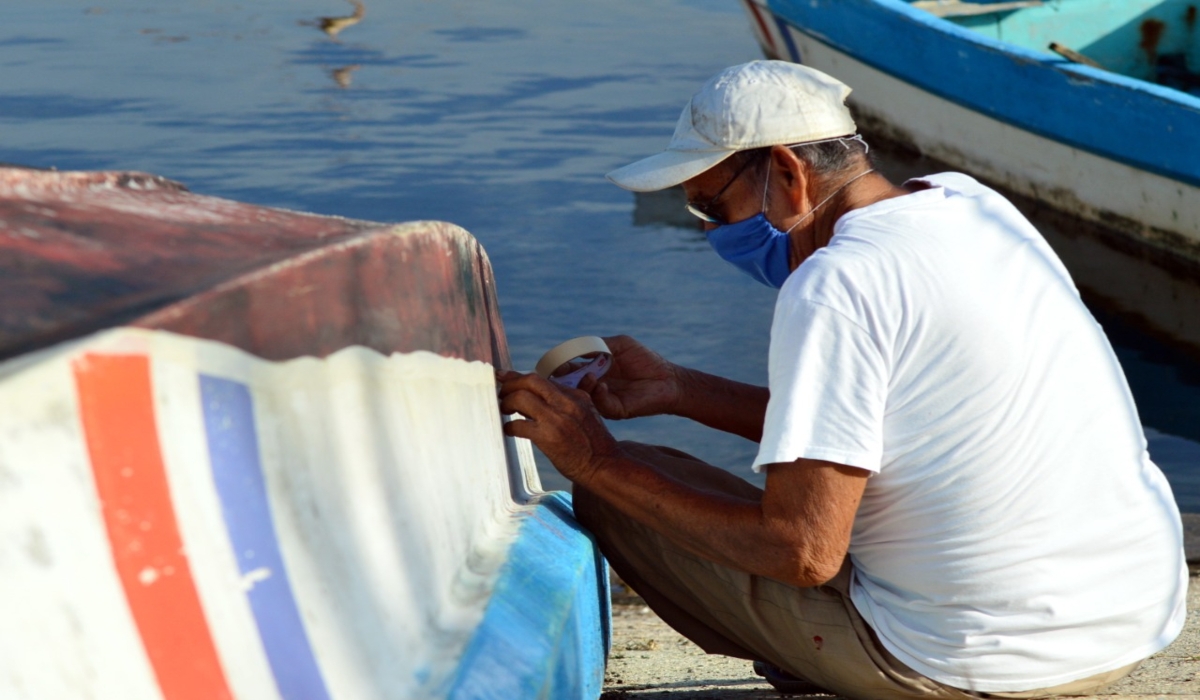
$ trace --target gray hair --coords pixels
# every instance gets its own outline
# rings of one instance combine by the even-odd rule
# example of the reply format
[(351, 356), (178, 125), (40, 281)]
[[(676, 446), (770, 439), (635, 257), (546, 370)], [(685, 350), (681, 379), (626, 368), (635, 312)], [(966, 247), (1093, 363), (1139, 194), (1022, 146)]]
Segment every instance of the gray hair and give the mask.
[(828, 139), (790, 146), (791, 150), (814, 169), (820, 175), (831, 175), (841, 173), (860, 164), (860, 155), (869, 166), (873, 166), (869, 154), (869, 146), (861, 136), (857, 134), (851, 136)]
[[(798, 144), (790, 144), (786, 146), (809, 166), (821, 178), (838, 175), (859, 166), (864, 160), (869, 167), (874, 167), (866, 141), (860, 135), (845, 136)], [(752, 160), (758, 160), (750, 168), (759, 180), (765, 177), (767, 157), (773, 147), (769, 146), (737, 152), (729, 159), (731, 167), (740, 167)]]

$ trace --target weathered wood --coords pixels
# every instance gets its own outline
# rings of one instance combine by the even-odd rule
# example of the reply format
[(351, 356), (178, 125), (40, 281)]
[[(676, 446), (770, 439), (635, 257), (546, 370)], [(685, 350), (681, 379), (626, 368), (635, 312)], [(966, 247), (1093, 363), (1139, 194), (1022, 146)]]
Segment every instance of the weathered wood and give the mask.
[(305, 355), (323, 357), (350, 345), (366, 346), (385, 354), (426, 350), (442, 355), (507, 366), (508, 356), (487, 258), (478, 243), (463, 230), (442, 222), (422, 222), (364, 232), (354, 239), (332, 244), (234, 279), (133, 321), (130, 325), (166, 330), (225, 342), (267, 359), (280, 360)]
[(1076, 51), (1056, 42), (1051, 42), (1048, 47), (1052, 51), (1072, 62), (1103, 70), (1106, 68), (1098, 62)]
[(108, 327), (125, 324), (164, 329), (230, 343), (268, 359), (280, 360), (303, 355), (324, 356), (349, 345), (363, 345), (385, 353), (423, 350), (505, 366), (509, 362), (486, 254), (470, 235), (453, 225), (433, 221), (395, 226), (265, 208), (191, 193), (181, 184), (142, 173), (42, 171), (0, 167), (0, 341), (0, 358), (9, 357)]

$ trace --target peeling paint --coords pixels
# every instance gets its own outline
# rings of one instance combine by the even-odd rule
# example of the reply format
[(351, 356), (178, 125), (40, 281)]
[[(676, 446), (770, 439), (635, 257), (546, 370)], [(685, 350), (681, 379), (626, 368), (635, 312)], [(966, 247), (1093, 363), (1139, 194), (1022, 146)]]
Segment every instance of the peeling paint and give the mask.
[(139, 572), (138, 577), (139, 582), (144, 586), (148, 586), (151, 585), (157, 581), (160, 575), (158, 570), (152, 567), (146, 567)]
[(241, 579), (241, 585), (243, 590), (248, 592), (252, 590), (257, 583), (264, 581), (270, 578), (272, 574), (271, 568), (266, 567), (259, 567), (244, 574)]

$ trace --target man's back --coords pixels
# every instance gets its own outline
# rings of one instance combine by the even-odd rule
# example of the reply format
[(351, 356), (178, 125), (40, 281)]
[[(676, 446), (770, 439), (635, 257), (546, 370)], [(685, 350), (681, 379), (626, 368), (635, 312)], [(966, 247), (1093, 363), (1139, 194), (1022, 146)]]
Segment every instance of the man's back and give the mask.
[(1163, 476), (1147, 457), (1141, 427), (1117, 360), (1054, 253), (1007, 201), (964, 175), (944, 174), (928, 179), (935, 187), (853, 211), (839, 219), (832, 241), (797, 269), (780, 293), (772, 334), (771, 401), (758, 466), (805, 456), (872, 470), (856, 519), (850, 553), (856, 569), (853, 602), (890, 651), (918, 672), (958, 687), (998, 691), (1046, 686), (1125, 665), (1163, 648), (1183, 626), (1186, 581), (1178, 514)]

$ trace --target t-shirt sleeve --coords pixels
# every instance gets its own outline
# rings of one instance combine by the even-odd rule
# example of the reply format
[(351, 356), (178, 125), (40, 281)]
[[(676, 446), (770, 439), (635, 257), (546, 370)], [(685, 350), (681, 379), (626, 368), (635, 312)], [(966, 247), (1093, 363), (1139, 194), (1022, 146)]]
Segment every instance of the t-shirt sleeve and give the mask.
[(823, 460), (879, 472), (882, 456), (883, 422), (889, 373), (878, 344), (868, 331), (845, 315), (825, 305), (806, 299), (785, 299), (781, 296), (775, 311), (769, 351), (769, 377), (770, 395), (760, 448), (752, 468), (757, 472), (766, 464), (792, 462), (799, 458)]

